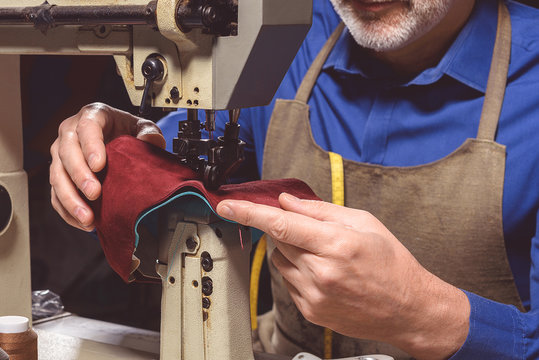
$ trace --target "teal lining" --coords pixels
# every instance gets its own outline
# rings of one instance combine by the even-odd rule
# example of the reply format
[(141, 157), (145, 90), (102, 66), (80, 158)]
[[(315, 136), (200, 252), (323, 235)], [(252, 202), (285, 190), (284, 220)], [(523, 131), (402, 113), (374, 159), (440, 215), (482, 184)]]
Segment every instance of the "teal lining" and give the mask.
[(223, 218), (217, 214), (205, 197), (199, 193), (192, 191), (187, 191), (178, 194), (163, 202), (154, 207), (143, 212), (141, 216), (137, 220), (135, 226), (135, 250), (138, 246), (139, 242), (139, 235), (137, 230), (140, 222), (148, 215), (156, 210), (161, 208), (175, 200), (185, 196), (193, 196), (197, 197), (202, 200), (213, 213), (221, 219), (228, 222), (232, 223), (236, 223), (236, 222)]

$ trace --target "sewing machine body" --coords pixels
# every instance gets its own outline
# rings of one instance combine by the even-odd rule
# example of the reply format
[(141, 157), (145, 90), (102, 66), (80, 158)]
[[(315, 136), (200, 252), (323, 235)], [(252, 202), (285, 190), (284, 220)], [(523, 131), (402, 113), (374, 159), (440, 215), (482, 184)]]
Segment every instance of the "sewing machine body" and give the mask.
[[(152, 87), (151, 106), (167, 108), (209, 109), (216, 110), (242, 108), (267, 104), (271, 99), (310, 26), (312, 13), (312, 0), (251, 0), (238, 3), (237, 34), (222, 36), (209, 33), (203, 28), (194, 28), (186, 33), (179, 30), (177, 10), (178, 5), (185, 1), (171, 0), (148, 1), (138, 0), (121, 1), (117, 0), (52, 0), (47, 3), (58, 7), (80, 8), (80, 12), (91, 7), (98, 8), (138, 7), (142, 10), (133, 11), (132, 17), (112, 18), (100, 24), (97, 19), (81, 20), (72, 14), (72, 20), (63, 17), (61, 21), (72, 25), (54, 26), (52, 19), (49, 27), (35, 28), (32, 21), (17, 21), (1, 14), (3, 9), (20, 9), (42, 5), (42, 0), (22, 0), (15, 3), (10, 0), (0, 0), (0, 54), (114, 55), (118, 69), (133, 104), (141, 104), (145, 81), (141, 68), (147, 58), (155, 54), (162, 60), (165, 68), (163, 79), (155, 82)], [(147, 25), (142, 25), (140, 11), (151, 12)]]
[(8, 207), (12, 209), (4, 228), (0, 228), (0, 316), (9, 315), (18, 315), (25, 316), (31, 319), (31, 294), (29, 232), (27, 176), (23, 169), (22, 116), (20, 93), (19, 56), (0, 56), (0, 116), (1, 129), (0, 134), (0, 186), (9, 194), (9, 198), (5, 198), (0, 206), (4, 209)]
[(184, 214), (179, 213), (167, 214), (168, 230), (159, 238), (159, 259), (156, 266), (156, 271), (162, 279), (163, 292), (162, 296), (161, 343), (161, 360), (177, 360), (177, 354), (182, 354), (182, 359), (203, 360), (234, 359), (253, 360), (250, 325), (249, 306), (249, 256), (251, 248), (251, 230), (218, 218), (209, 211), (202, 215)]

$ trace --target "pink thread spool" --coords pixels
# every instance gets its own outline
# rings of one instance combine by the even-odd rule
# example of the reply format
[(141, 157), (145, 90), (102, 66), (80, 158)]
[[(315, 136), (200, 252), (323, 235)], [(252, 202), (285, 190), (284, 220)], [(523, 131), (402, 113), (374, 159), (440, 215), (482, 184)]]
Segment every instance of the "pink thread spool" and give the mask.
[(29, 322), (28, 318), (19, 316), (4, 316), (0, 318), (0, 346), (9, 356), (11, 360), (38, 360), (37, 335), (29, 326)]

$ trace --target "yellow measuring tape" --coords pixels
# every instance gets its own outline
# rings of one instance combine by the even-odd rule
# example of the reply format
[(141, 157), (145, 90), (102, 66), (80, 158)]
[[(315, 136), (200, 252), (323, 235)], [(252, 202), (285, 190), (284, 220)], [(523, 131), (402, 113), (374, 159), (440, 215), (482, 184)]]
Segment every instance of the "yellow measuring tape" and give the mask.
[[(344, 206), (345, 201), (344, 182), (344, 175), (343, 160), (341, 155), (329, 151), (329, 157), (331, 169), (332, 189), (332, 203), (339, 205)], [(324, 359), (332, 359), (332, 350), (333, 334), (332, 330), (325, 328), (324, 331)]]
[[(265, 256), (267, 243), (265, 234), (259, 241), (256, 247), (251, 269), (250, 286), (250, 302), (251, 324), (252, 329), (256, 330), (258, 326), (257, 321), (258, 292), (259, 286), (260, 273)], [(330, 152), (329, 156), (331, 168), (332, 192), (332, 203), (339, 205), (344, 206), (344, 174), (343, 161), (342, 157), (338, 154)], [(332, 359), (332, 351), (333, 333), (329, 328), (324, 328), (324, 359)]]
[(331, 169), (332, 189), (332, 203), (339, 205), (344, 206), (344, 201), (345, 197), (344, 192), (344, 177), (343, 160), (341, 155), (329, 151), (329, 156)]
[(255, 253), (253, 259), (251, 270), (250, 285), (250, 304), (251, 324), (252, 330), (256, 330), (258, 326), (257, 321), (257, 315), (258, 295), (260, 274), (263, 262), (265, 257), (267, 244), (266, 235), (263, 235), (260, 239), (256, 247)]

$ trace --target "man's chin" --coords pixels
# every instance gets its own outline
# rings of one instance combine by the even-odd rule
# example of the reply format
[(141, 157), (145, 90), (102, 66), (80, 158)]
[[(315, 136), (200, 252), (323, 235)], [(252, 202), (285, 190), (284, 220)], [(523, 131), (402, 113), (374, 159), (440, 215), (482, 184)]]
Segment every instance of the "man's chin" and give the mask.
[(426, 33), (447, 14), (448, 0), (418, 0), (413, 4), (408, 0), (331, 0), (337, 12), (358, 44), (363, 47), (378, 52), (388, 52), (402, 49), (416, 40)]

